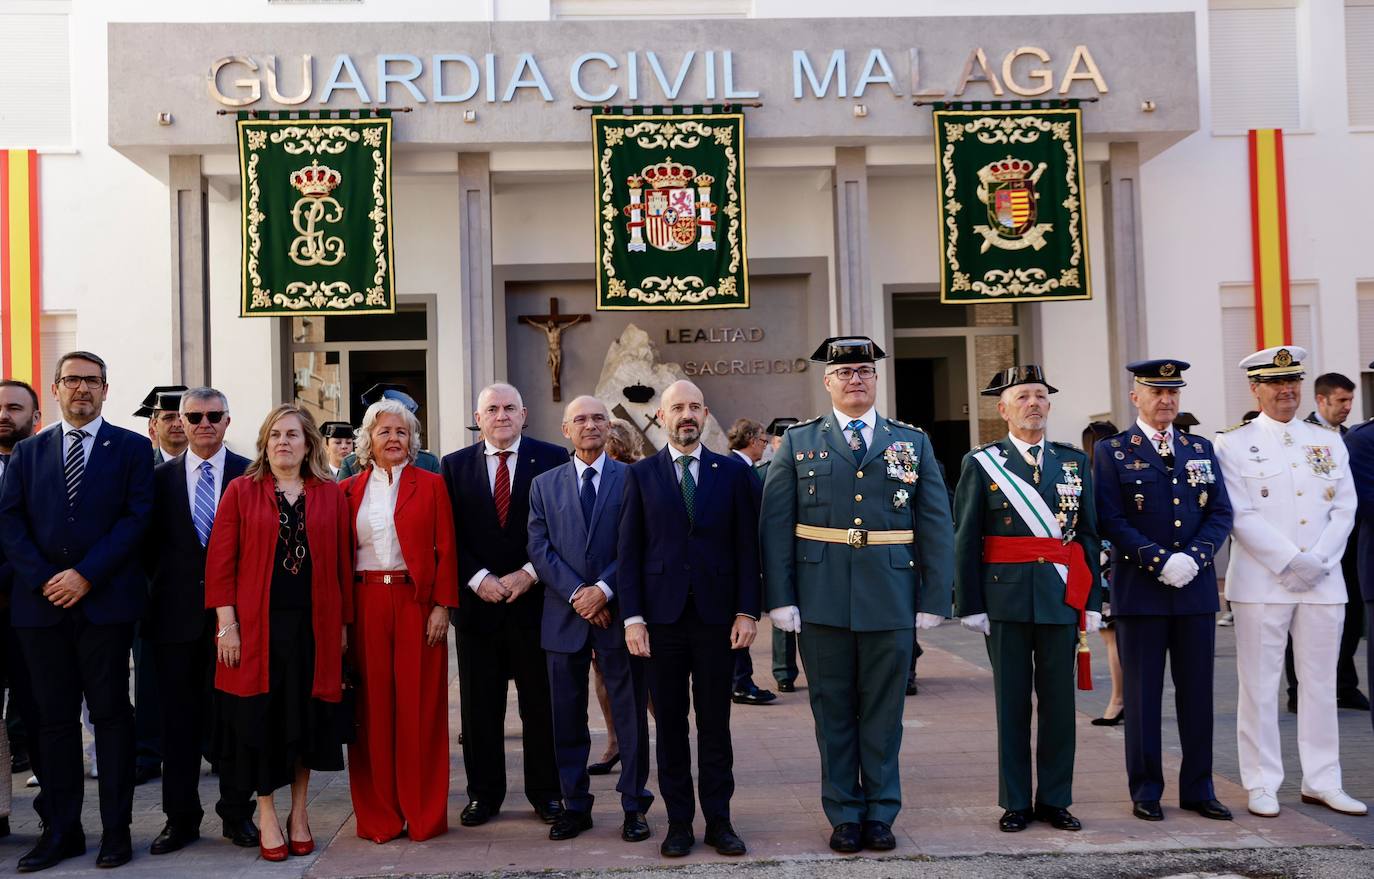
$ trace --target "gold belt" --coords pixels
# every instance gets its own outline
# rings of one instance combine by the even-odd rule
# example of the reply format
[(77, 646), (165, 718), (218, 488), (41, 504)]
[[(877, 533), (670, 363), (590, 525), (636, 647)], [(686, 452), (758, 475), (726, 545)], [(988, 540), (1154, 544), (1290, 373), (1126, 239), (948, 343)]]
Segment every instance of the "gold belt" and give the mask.
[(842, 544), (857, 548), (873, 545), (890, 545), (911, 544), (914, 540), (914, 530), (885, 530), (879, 531), (854, 528), (834, 528), (797, 524), (794, 531), (797, 537), (829, 543)]

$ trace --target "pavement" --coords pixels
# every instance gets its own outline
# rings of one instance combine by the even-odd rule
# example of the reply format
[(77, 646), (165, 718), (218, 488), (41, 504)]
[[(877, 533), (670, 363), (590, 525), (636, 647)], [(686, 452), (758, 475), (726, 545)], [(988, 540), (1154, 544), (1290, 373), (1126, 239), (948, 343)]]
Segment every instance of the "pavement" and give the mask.
[[(450, 833), (419, 844), (403, 839), (379, 846), (356, 837), (346, 773), (317, 773), (312, 780), (310, 814), (317, 854), (272, 865), (220, 838), (213, 811), (212, 778), (201, 784), (207, 815), (201, 841), (171, 855), (151, 857), (146, 849), (163, 824), (157, 781), (136, 789), (133, 829), (136, 859), (115, 874), (122, 877), (427, 877), (492, 874), (590, 877), (623, 871), (646, 877), (738, 876), (742, 879), (929, 877), (1008, 879), (1012, 877), (1257, 877), (1374, 877), (1374, 817), (1350, 817), (1299, 802), (1294, 715), (1279, 716), (1288, 778), (1279, 793), (1283, 814), (1270, 820), (1247, 814), (1236, 764), (1234, 630), (1218, 628), (1215, 751), (1217, 796), (1237, 813), (1234, 822), (1215, 822), (1172, 808), (1174, 791), (1165, 790), (1166, 821), (1152, 824), (1132, 818), (1124, 771), (1122, 727), (1091, 727), (1106, 705), (1110, 687), (1101, 640), (1093, 636), (1095, 690), (1079, 692), (1074, 810), (1085, 826), (1081, 833), (1060, 832), (1038, 823), (1019, 835), (999, 833), (992, 684), (982, 637), (949, 624), (921, 635), (920, 695), (907, 699), (901, 765), (905, 806), (894, 827), (899, 847), (890, 855), (838, 857), (827, 848), (829, 827), (820, 808), (818, 759), (803, 676), (797, 692), (766, 706), (733, 706), (736, 779), (733, 823), (750, 847), (745, 858), (725, 859), (699, 844), (690, 857), (667, 863), (657, 853), (666, 822), (660, 805), (649, 813), (654, 838), (636, 845), (620, 841), (615, 776), (593, 778), (595, 828), (570, 842), (552, 843), (522, 795), (518, 717), (512, 689), (507, 719), (507, 768), (512, 790), (499, 817), (479, 829), (459, 827), (457, 815), (465, 803), (461, 750), (457, 747), (458, 687), (450, 680), (451, 751)], [(1340, 717), (1345, 790), (1374, 804), (1374, 738), (1368, 714), (1342, 710)], [(0, 872), (11, 870), (39, 833), (24, 776), (15, 776), (13, 835), (0, 841)], [(85, 810), (90, 853), (47, 871), (44, 876), (93, 877), (98, 834), (95, 781), (87, 782)], [(1172, 781), (1180, 762), (1170, 693), (1166, 689), (1164, 711), (1166, 777)], [(757, 683), (772, 688), (766, 624), (753, 651)], [(600, 753), (606, 725), (592, 706), (593, 756)], [(282, 791), (277, 798), (283, 822), (288, 800)]]

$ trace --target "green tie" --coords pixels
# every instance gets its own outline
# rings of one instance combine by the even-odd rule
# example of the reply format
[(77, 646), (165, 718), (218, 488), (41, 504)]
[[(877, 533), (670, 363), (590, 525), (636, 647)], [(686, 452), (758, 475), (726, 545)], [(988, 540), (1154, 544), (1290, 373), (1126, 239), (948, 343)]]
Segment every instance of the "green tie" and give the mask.
[(1032, 466), (1033, 482), (1038, 485), (1040, 482), (1040, 453), (1041, 447), (1037, 444), (1028, 448), (1027, 455)]
[(690, 523), (694, 523), (695, 482), (690, 470), (690, 464), (693, 459), (688, 455), (683, 455), (677, 458), (677, 462), (682, 468), (682, 477), (680, 485), (684, 503)]

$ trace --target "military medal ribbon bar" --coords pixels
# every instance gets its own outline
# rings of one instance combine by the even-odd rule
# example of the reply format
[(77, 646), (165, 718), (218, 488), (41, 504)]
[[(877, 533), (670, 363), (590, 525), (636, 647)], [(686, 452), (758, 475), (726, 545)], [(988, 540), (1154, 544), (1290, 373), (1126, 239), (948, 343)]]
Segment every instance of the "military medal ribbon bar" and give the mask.
[(1080, 110), (1061, 101), (1039, 108), (980, 103), (973, 109), (937, 103), (933, 116), (936, 156), (942, 303), (1091, 299)]

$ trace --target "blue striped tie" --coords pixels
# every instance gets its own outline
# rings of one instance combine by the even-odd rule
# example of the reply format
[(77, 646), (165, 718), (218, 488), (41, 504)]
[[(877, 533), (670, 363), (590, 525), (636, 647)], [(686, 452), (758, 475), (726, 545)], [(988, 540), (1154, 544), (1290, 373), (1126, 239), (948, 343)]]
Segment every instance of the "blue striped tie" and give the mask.
[(209, 461), (202, 461), (198, 468), (200, 473), (196, 486), (192, 514), (193, 523), (202, 547), (207, 545), (215, 515), (214, 478), (212, 466)]
[(67, 434), (70, 443), (65, 458), (64, 473), (69, 506), (75, 505), (84, 473), (85, 456), (83, 440), (91, 434), (81, 429), (72, 429)]

